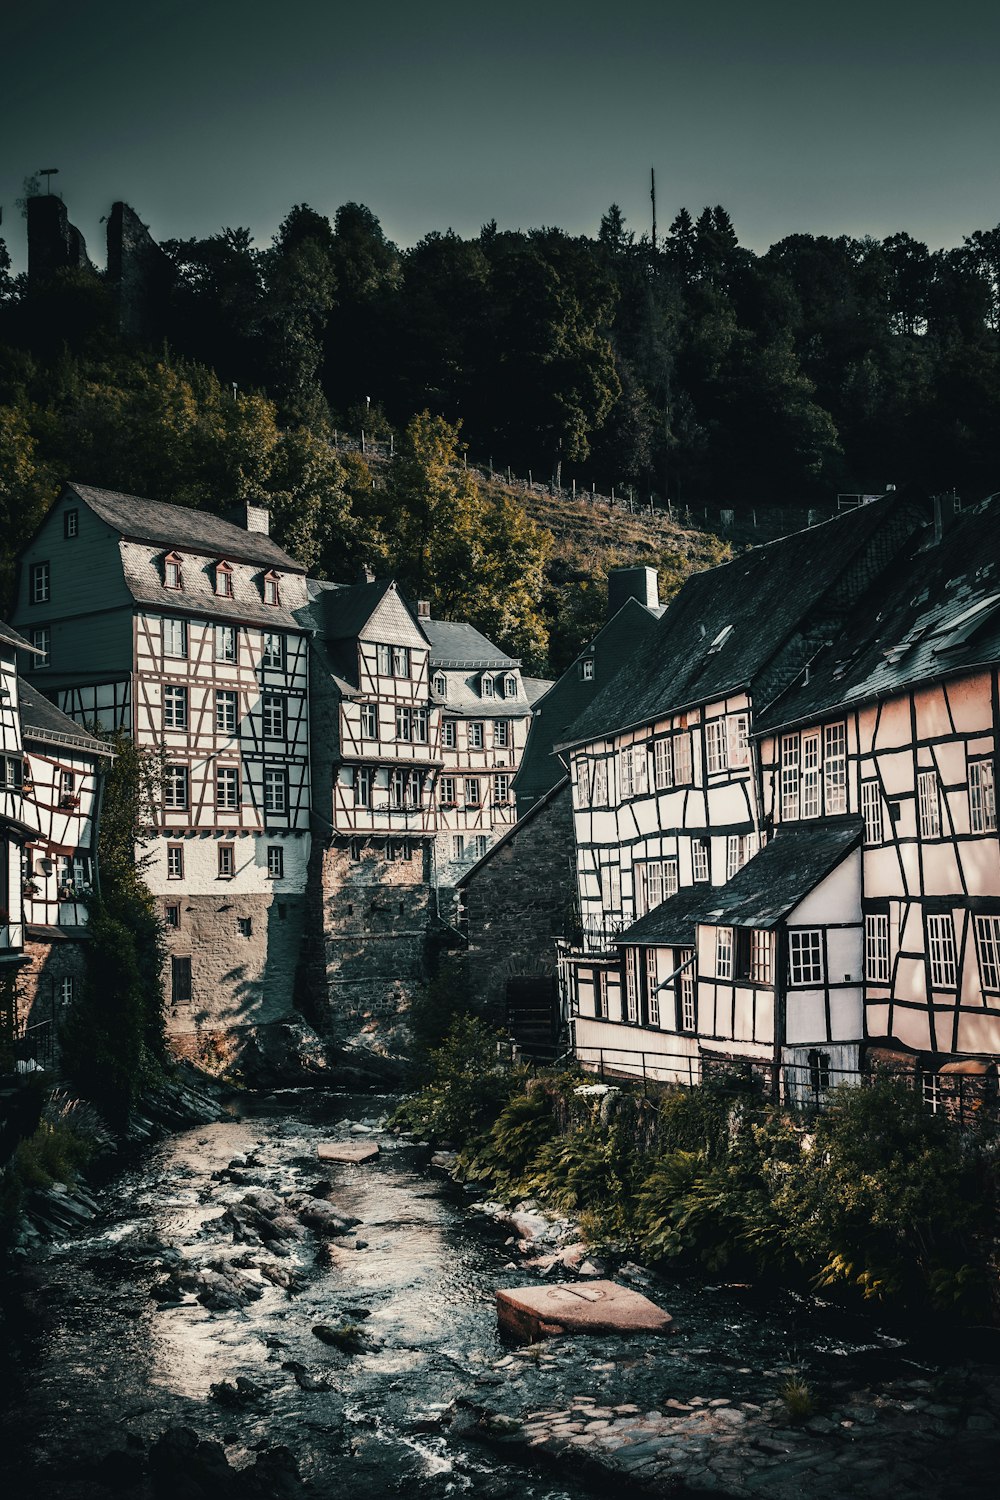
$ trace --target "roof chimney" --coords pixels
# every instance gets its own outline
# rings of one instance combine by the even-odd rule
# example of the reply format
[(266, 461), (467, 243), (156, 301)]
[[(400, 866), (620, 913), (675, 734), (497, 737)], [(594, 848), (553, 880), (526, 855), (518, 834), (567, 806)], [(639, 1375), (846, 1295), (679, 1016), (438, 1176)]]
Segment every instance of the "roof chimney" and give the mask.
[(270, 535), (270, 511), (268, 507), (247, 502), (237, 508), (236, 517), (236, 523), (244, 528), (247, 532), (265, 535)]
[(935, 545), (941, 542), (943, 536), (950, 528), (961, 507), (957, 494), (953, 491), (949, 494), (933, 496), (934, 536)]
[(375, 582), (375, 573), (367, 564), (361, 564), (357, 571), (357, 577), (356, 581), (361, 584), (371, 584)]
[(657, 572), (653, 567), (639, 566), (613, 569), (608, 573), (608, 619), (613, 618), (629, 599), (635, 599), (650, 609), (657, 609), (659, 605)]
[(430, 600), (417, 600), (417, 618), (423, 620), (430, 620), (431, 616)]

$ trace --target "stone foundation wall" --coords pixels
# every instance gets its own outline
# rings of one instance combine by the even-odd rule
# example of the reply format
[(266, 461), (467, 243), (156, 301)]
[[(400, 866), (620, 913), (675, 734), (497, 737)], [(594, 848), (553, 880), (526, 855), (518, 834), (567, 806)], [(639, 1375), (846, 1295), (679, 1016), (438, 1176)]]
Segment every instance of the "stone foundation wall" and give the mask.
[(501, 1020), (504, 1014), (507, 979), (516, 976), (550, 975), (556, 972), (555, 939), (572, 930), (576, 905), (575, 847), (573, 840), (571, 794), (568, 782), (535, 811), (507, 838), (460, 888), (468, 946), (465, 966), (472, 1004)]
[[(234, 893), (230, 895), (158, 898), (157, 905), (164, 917), (168, 906), (179, 906), (180, 926), (167, 928), (168, 959), (165, 975), (167, 1029), (173, 1046), (194, 1047), (192, 1038), (216, 1035), (223, 1039), (237, 1028), (277, 1021), (293, 1014), (296, 977), (305, 927), (305, 897), (293, 894)], [(171, 957), (191, 959), (191, 999), (189, 1003), (174, 998)], [(241, 919), (250, 923), (251, 933), (245, 936), (240, 926)]]
[[(38, 1040), (38, 1061), (51, 1065), (58, 1061), (58, 1030), (69, 1008), (81, 996), (86, 975), (85, 942), (71, 937), (33, 938), (28, 932), (23, 951), (31, 961), (19, 970), (17, 978), (17, 1028), (20, 1033), (28, 1032), (23, 1044), (25, 1055), (34, 1055), (31, 1042)], [(68, 991), (65, 983), (71, 981)]]

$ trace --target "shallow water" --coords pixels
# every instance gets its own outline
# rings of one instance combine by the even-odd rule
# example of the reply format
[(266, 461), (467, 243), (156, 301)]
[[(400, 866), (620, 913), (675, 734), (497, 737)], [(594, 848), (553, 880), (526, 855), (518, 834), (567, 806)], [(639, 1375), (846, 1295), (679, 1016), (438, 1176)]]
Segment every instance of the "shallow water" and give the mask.
[[(674, 1314), (676, 1330), (669, 1339), (628, 1344), (597, 1338), (554, 1341), (540, 1356), (525, 1357), (505, 1348), (497, 1333), (493, 1292), (499, 1286), (535, 1283), (537, 1275), (511, 1265), (504, 1232), (470, 1209), (468, 1197), (428, 1166), (428, 1150), (378, 1131), (379, 1157), (360, 1166), (316, 1162), (318, 1142), (348, 1136), (350, 1120), (376, 1126), (392, 1100), (315, 1093), (286, 1093), (241, 1100), (242, 1114), (181, 1134), (151, 1149), (101, 1191), (102, 1215), (87, 1238), (56, 1246), (33, 1276), (6, 1360), (2, 1442), (21, 1493), (71, 1494), (80, 1459), (181, 1424), (222, 1442), (237, 1467), (267, 1443), (287, 1443), (318, 1496), (341, 1494), (347, 1480), (355, 1496), (519, 1495), (531, 1500), (572, 1500), (588, 1491), (556, 1471), (526, 1472), (508, 1458), (446, 1440), (439, 1415), (457, 1396), (512, 1413), (587, 1393), (606, 1403), (700, 1396), (755, 1400), (764, 1377), (793, 1366), (827, 1386), (852, 1386), (932, 1370), (936, 1356), (868, 1319), (802, 1296), (690, 1281), (660, 1282), (651, 1294)], [(197, 1264), (247, 1255), (249, 1246), (233, 1244), (231, 1230), (214, 1221), (255, 1186), (299, 1192), (326, 1176), (334, 1183), (329, 1201), (362, 1221), (325, 1266), (317, 1263), (312, 1235), (278, 1264), (301, 1269), (305, 1283), (294, 1296), (271, 1284), (244, 1310), (210, 1312), (188, 1296), (182, 1304), (161, 1306), (149, 1296), (171, 1254)], [(312, 1334), (313, 1325), (359, 1319), (376, 1347), (345, 1362)], [(208, 1399), (211, 1384), (247, 1376), (265, 1389), (262, 1398), (234, 1411)], [(294, 1360), (330, 1383), (330, 1391), (303, 1391), (282, 1364)], [(212, 1180), (213, 1173), (251, 1154), (243, 1183)], [(250, 1258), (275, 1258), (254, 1246)]]

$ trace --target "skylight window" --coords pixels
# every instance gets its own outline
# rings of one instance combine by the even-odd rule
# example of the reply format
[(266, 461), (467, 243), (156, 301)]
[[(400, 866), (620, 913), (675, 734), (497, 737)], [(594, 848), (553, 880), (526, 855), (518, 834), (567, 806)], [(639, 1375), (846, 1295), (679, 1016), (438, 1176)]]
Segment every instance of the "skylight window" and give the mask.
[(935, 653), (945, 652), (958, 648), (971, 638), (981, 626), (989, 620), (1000, 606), (1000, 592), (985, 597), (939, 628), (934, 634), (943, 637), (935, 648)]
[(708, 648), (707, 654), (714, 654), (720, 651), (732, 634), (734, 629), (734, 625), (726, 625), (715, 637)]

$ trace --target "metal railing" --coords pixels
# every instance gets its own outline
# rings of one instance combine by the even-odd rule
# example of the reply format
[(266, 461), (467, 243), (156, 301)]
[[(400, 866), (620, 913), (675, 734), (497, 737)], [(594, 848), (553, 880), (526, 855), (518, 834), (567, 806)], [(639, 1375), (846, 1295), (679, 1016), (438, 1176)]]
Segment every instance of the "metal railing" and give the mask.
[(15, 1068), (17, 1072), (26, 1072), (35, 1070), (52, 1071), (57, 1059), (57, 1038), (55, 1025), (50, 1019), (23, 1028), (15, 1035), (13, 1047)]

